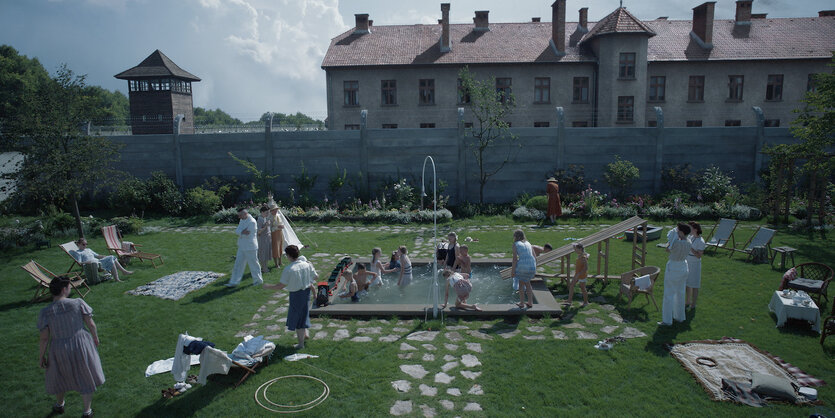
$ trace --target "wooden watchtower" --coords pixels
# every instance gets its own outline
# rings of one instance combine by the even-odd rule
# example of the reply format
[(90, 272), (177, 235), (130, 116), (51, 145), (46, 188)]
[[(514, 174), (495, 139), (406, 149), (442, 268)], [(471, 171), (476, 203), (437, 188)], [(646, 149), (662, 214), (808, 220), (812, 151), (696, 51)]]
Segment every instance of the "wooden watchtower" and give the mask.
[(174, 119), (178, 113), (184, 115), (185, 119), (180, 126), (180, 133), (194, 133), (193, 115), (192, 82), (200, 82), (199, 78), (184, 70), (178, 66), (158, 49), (136, 66), (116, 75), (115, 78), (129, 81), (130, 118), (133, 135), (148, 134), (173, 134)]

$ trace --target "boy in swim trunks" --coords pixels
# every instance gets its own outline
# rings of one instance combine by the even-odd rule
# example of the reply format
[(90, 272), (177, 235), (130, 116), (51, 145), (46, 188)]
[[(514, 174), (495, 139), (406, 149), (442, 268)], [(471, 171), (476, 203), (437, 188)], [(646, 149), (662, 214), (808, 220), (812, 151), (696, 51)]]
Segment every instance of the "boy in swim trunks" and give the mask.
[(469, 310), (482, 311), (476, 304), (467, 304), (466, 302), (472, 290), (472, 286), (471, 282), (459, 273), (447, 269), (442, 273), (447, 282), (444, 299), (445, 303), (443, 304), (442, 309), (446, 309), (450, 286), (452, 286), (457, 296), (455, 307), (459, 309)]
[(588, 260), (589, 254), (585, 252), (583, 244), (579, 243), (575, 243), (573, 246), (578, 259), (575, 264), (575, 275), (569, 284), (569, 293), (567, 302), (568, 306), (572, 304), (574, 293), (574, 287), (578, 282), (583, 296), (583, 304), (580, 306), (583, 307), (589, 304), (586, 286), (586, 282), (588, 266)]
[(368, 271), (363, 263), (357, 263), (357, 271), (354, 275), (354, 279), (357, 284), (359, 292), (368, 291), (370, 284), (376, 280), (380, 276), (376, 273)]
[(456, 259), (455, 263), (451, 271), (459, 271), (464, 277), (468, 278), (471, 274), (471, 258), (468, 254), (468, 245), (461, 245), (459, 248), (459, 255)]

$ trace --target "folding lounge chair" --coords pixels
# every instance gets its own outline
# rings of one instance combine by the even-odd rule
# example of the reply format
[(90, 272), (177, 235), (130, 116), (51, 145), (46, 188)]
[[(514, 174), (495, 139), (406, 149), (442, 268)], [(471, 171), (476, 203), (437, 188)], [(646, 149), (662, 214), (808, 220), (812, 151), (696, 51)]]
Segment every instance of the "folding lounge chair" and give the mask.
[(738, 249), (731, 247), (731, 257), (736, 251), (748, 254), (747, 260), (750, 260), (754, 247), (766, 247), (767, 254), (771, 254), (771, 249), (770, 244), (776, 232), (775, 230), (767, 228), (759, 227), (756, 231), (741, 249)]
[[(708, 248), (713, 247), (715, 252), (718, 248), (728, 249), (733, 253), (732, 249), (735, 247), (734, 231), (737, 226), (738, 222), (737, 220), (722, 218), (718, 224), (714, 225), (714, 227), (707, 239), (706, 244)], [(731, 245), (727, 248), (726, 245), (730, 241)]]
[[(46, 296), (49, 296), (49, 286), (52, 280), (57, 276), (33, 260), (20, 268), (27, 272), (31, 277), (39, 283), (32, 301), (32, 303)], [(71, 278), (70, 285), (78, 294), (82, 299), (91, 291), (84, 279), (80, 277), (78, 273), (73, 273), (68, 275)], [(82, 293), (82, 287), (88, 289)]]
[(67, 271), (67, 273), (71, 272), (77, 264), (83, 271), (83, 268), (77, 260), (72, 255), (69, 251), (78, 251), (79, 249), (74, 241), (71, 241), (60, 245), (61, 249), (71, 258), (73, 262)]
[[(132, 257), (140, 259), (140, 261), (148, 260), (152, 262), (153, 267), (156, 268), (155, 261), (158, 258), (162, 265), (164, 263), (161, 255), (138, 251), (127, 251), (123, 245), (121, 237), (115, 225), (102, 227), (102, 232), (109, 250), (112, 252), (121, 260)], [(133, 245), (138, 247), (142, 245), (134, 244)]]

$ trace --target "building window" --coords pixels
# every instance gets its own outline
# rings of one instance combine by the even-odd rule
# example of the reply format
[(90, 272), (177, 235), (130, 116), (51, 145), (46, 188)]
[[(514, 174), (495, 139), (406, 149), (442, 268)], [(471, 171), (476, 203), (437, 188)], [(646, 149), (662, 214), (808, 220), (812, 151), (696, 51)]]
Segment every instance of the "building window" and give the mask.
[(690, 120), (686, 121), (686, 127), (702, 127), (702, 121), (700, 120)]
[(420, 122), (419, 127), (423, 129), (431, 128), (435, 128), (435, 123), (421, 123)]
[(649, 97), (649, 101), (665, 101), (665, 84), (666, 76), (650, 76)]
[(465, 122), (464, 124), (464, 128), (468, 129), (472, 129), (473, 127), (473, 123), (471, 122)]
[(743, 101), (743, 96), (744, 76), (740, 75), (730, 75), (729, 78), (729, 92), (728, 101)]
[(657, 127), (657, 120), (647, 120), (647, 127)]
[(463, 84), (463, 80), (459, 78), (457, 81), (457, 90), (458, 104), (470, 104), (471, 100), (469, 92), (465, 89)]
[(149, 91), (149, 84), (147, 80), (140, 80), (139, 83), (139, 91)]
[(695, 102), (704, 102), (704, 94), (705, 76), (689, 76), (688, 95), (688, 101)]
[(360, 130), (360, 125), (358, 124), (345, 124), (344, 127), (345, 130)]
[(620, 53), (619, 64), (619, 78), (624, 79), (634, 79), (636, 75), (635, 72), (636, 53)]
[(633, 122), (634, 118), (634, 96), (618, 96), (617, 118), (617, 122), (624, 123), (629, 123)]
[(817, 74), (813, 73), (814, 74), (808, 74), (806, 91), (809, 92), (817, 92), (816, 80), (815, 79)]
[(535, 78), (535, 94), (534, 103), (550, 103), (550, 78)]
[(741, 126), (741, 120), (725, 120), (725, 126), (728, 127), (736, 127)]
[(533, 126), (536, 128), (545, 128), (550, 127), (550, 123), (546, 121), (544, 122), (534, 122)]
[(381, 95), (382, 93), (381, 101), (382, 105), (397, 105), (396, 94), (396, 80), (381, 80)]
[(358, 81), (344, 81), (344, 106), (358, 106)]
[(780, 120), (778, 119), (766, 119), (764, 122), (764, 126), (767, 127), (779, 127), (780, 125)]
[(503, 103), (511, 99), (512, 87), (511, 89), (512, 78), (496, 78), (496, 91), (500, 102)]
[(396, 124), (382, 124), (382, 129), (397, 129), (398, 127), (398, 125)]
[(783, 74), (774, 74), (768, 75), (766, 95), (766, 101), (778, 101), (782, 100), (783, 80)]
[(572, 100), (576, 103), (588, 103), (589, 99), (589, 77), (574, 77), (573, 82), (573, 96)]
[(435, 105), (435, 92), (434, 79), (420, 79), (419, 82), (419, 105)]
[(572, 127), (588, 127), (589, 125), (588, 121), (573, 121), (572, 123)]

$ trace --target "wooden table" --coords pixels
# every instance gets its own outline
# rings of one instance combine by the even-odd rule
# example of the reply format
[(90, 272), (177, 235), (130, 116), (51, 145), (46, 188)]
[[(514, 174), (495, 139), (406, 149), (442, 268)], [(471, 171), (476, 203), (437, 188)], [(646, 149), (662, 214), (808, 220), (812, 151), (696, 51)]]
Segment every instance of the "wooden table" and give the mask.
[(785, 264), (787, 255), (791, 257), (792, 267), (796, 266), (795, 265), (795, 261), (793, 253), (798, 250), (794, 248), (786, 246), (782, 246), (778, 247), (772, 248), (772, 252), (771, 263), (772, 269), (776, 257), (779, 252), (781, 256), (780, 270), (785, 270)]

